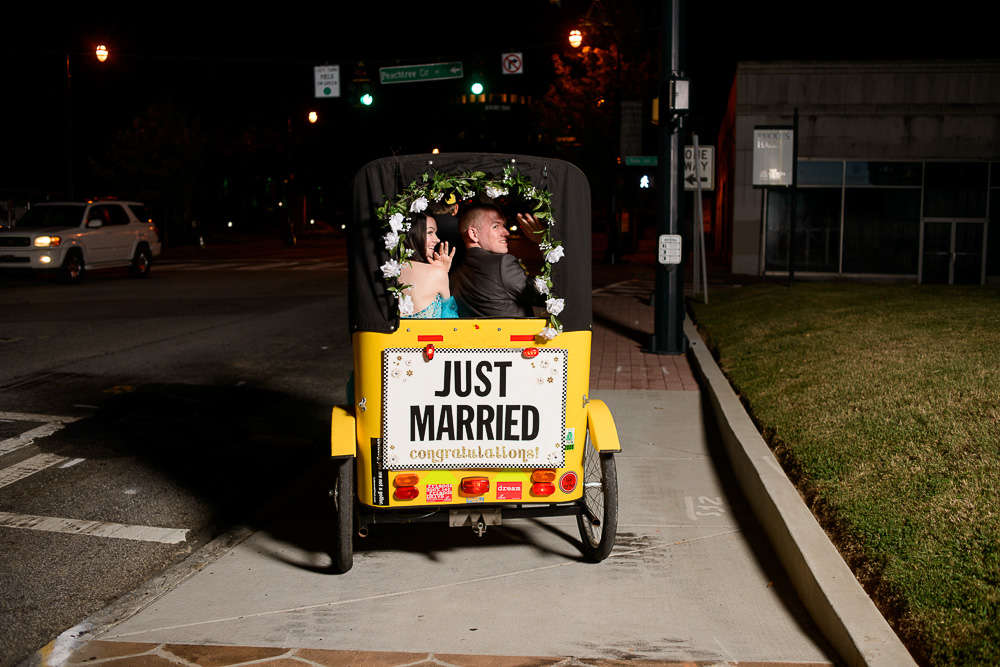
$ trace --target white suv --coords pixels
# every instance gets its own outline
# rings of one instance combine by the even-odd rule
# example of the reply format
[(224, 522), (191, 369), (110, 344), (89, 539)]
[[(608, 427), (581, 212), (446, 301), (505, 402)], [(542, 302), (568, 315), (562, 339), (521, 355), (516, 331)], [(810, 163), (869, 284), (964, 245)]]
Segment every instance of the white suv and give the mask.
[(50, 202), (33, 205), (11, 228), (0, 231), (0, 270), (55, 270), (63, 282), (78, 283), (87, 269), (127, 267), (133, 277), (145, 277), (149, 272), (153, 259), (161, 250), (157, 229), (150, 219), (145, 206), (138, 202), (111, 200), (96, 200), (85, 202)]

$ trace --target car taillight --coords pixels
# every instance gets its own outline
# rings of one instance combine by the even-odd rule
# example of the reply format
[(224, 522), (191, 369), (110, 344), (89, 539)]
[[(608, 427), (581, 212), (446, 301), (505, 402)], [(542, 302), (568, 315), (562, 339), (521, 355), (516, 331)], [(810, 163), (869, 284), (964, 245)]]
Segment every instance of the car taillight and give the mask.
[(559, 481), (559, 486), (564, 493), (570, 493), (576, 488), (578, 481), (578, 475), (574, 472), (568, 471), (563, 474)]
[(406, 486), (404, 487), (400, 487), (395, 490), (394, 495), (397, 500), (411, 500), (415, 498), (419, 495), (419, 491), (416, 487), (410, 486)]
[(531, 478), (533, 482), (553, 482), (556, 478), (556, 474), (555, 470), (545, 469), (537, 469), (532, 472)]
[(539, 482), (532, 485), (531, 490), (532, 495), (539, 496), (548, 496), (554, 494), (556, 489), (554, 484), (547, 482)]
[(470, 495), (482, 495), (488, 492), (490, 488), (489, 479), (484, 477), (470, 477), (468, 478), (463, 478), (460, 484), (460, 488), (463, 493)]

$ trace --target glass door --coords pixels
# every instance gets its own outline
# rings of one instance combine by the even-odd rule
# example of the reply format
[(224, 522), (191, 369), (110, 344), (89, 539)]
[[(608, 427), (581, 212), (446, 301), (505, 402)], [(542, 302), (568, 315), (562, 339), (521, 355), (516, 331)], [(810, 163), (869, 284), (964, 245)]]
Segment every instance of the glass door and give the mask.
[(925, 220), (924, 224), (921, 275), (921, 284), (981, 284), (983, 263), (983, 240), (984, 222)]

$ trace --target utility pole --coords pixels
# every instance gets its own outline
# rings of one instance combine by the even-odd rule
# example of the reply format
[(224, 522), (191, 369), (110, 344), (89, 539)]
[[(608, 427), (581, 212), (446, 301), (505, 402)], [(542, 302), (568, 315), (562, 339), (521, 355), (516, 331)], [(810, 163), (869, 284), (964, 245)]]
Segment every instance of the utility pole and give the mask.
[(650, 346), (651, 353), (679, 355), (686, 353), (688, 341), (682, 331), (685, 313), (683, 299), (683, 250), (675, 263), (664, 263), (664, 245), (676, 242), (679, 238), (683, 211), (684, 186), (683, 182), (684, 118), (688, 108), (688, 80), (684, 78), (684, 42), (683, 38), (684, 0), (661, 0), (661, 66), (660, 95), (661, 121), (659, 128), (658, 180), (661, 184), (657, 230), (661, 248), (660, 261), (656, 267), (654, 301), (654, 332)]

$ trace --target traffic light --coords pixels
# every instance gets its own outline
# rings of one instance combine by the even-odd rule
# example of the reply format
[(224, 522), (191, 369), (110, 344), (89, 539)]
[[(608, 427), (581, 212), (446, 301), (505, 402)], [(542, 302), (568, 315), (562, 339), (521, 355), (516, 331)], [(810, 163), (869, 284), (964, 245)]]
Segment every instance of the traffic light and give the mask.
[(479, 95), (483, 93), (484, 87), (482, 83), (478, 80), (474, 80), (470, 88), (471, 92), (475, 95)]

